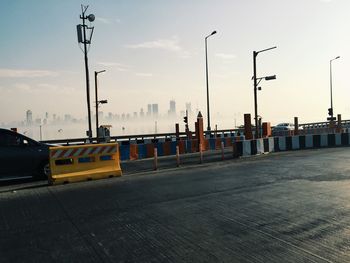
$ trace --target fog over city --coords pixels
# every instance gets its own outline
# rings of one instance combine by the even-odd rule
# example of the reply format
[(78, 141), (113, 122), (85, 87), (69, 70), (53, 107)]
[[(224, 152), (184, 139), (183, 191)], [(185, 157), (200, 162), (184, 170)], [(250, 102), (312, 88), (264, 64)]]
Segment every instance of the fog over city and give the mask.
[[(276, 79), (269, 81), (262, 79), (258, 93), (258, 112), (263, 121), (272, 123), (291, 122), (296, 115), (300, 123), (326, 121), (327, 110), (330, 106), (330, 60), (340, 56), (333, 64), (333, 90), (334, 114), (342, 114), (342, 120), (350, 119), (348, 70), (350, 66), (350, 26), (348, 12), (350, 5), (349, 0), (235, 1), (230, 0), (176, 1), (119, 1), (105, 0), (82, 3), (78, 1), (65, 1), (19, 0), (0, 2), (0, 93), (0, 126), (8, 128), (17, 127), (19, 131), (37, 139), (82, 138), (88, 129), (84, 56), (77, 38), (77, 25), (81, 23), (81, 4), (89, 5), (87, 12), (95, 15), (95, 20), (87, 24), (94, 29), (89, 47), (88, 58), (90, 77), (90, 96), (93, 133), (95, 125), (94, 71), (106, 71), (98, 75), (98, 97), (108, 102), (99, 105), (100, 124), (112, 126), (110, 135), (174, 132), (176, 123), (184, 130), (183, 119), (186, 109), (191, 111), (189, 118), (190, 129), (194, 129), (195, 117), (200, 110), (207, 126), (206, 62), (205, 57), (205, 38), (215, 30), (216, 34), (208, 37), (208, 81), (210, 100), (211, 129), (223, 129), (234, 128), (242, 124), (244, 112), (254, 114), (253, 80), (253, 52), (276, 46), (278, 48), (257, 55), (257, 77), (276, 75)], [(175, 103), (172, 109), (171, 100)]]

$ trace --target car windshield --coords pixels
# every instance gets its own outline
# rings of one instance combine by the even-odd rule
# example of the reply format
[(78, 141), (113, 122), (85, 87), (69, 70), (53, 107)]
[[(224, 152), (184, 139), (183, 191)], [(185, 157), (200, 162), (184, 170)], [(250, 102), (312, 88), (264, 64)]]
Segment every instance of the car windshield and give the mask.
[(18, 135), (20, 134), (15, 134), (5, 133), (0, 135), (0, 146), (6, 147), (11, 146), (32, 145), (31, 146), (39, 145), (38, 144), (38, 143), (23, 136)]

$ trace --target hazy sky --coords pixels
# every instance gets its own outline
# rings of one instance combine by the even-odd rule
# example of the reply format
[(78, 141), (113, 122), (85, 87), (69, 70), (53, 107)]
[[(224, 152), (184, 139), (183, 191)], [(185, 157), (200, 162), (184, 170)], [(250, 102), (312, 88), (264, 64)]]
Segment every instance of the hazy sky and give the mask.
[[(99, 0), (82, 3), (89, 5), (88, 13), (94, 13), (97, 19), (92, 24), (95, 28), (89, 55), (92, 102), (94, 85), (93, 72), (105, 69), (106, 73), (99, 75), (99, 89), (100, 99), (108, 99), (109, 103), (101, 108), (105, 112), (122, 113), (146, 110), (147, 103), (159, 103), (159, 111), (165, 113), (169, 108), (169, 100), (176, 99), (178, 111), (183, 110), (187, 101), (192, 102), (192, 109), (200, 108), (206, 120), (206, 101), (204, 37), (216, 29), (218, 33), (208, 39), (210, 99), (212, 123), (220, 123), (217, 113), (232, 119), (238, 114), (253, 113), (252, 52), (274, 46), (278, 48), (258, 55), (257, 62), (258, 76), (277, 75), (276, 81), (261, 81), (262, 90), (258, 93), (259, 113), (265, 121), (270, 121), (274, 124), (283, 121), (293, 121), (294, 116), (300, 116), (300, 123), (325, 120), (330, 103), (329, 78), (329, 60), (337, 56), (342, 57), (333, 62), (333, 92), (335, 113), (341, 113), (344, 119), (350, 119), (349, 91), (350, 49), (350, 0), (156, 0)], [(87, 113), (83, 54), (77, 42), (76, 25), (80, 23), (81, 1), (69, 0), (0, 0), (0, 122), (25, 119), (25, 111), (31, 108), (34, 117), (43, 117), (46, 111), (59, 114), (70, 113), (77, 117), (84, 117)]]

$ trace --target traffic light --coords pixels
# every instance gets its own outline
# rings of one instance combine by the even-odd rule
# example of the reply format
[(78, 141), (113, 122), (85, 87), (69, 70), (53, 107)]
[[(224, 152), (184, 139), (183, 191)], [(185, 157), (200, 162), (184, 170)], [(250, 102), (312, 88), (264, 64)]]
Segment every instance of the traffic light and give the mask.
[(184, 118), (184, 121), (187, 125), (188, 123), (188, 117), (186, 115)]
[(329, 116), (333, 116), (333, 109), (332, 108), (328, 108), (328, 114)]

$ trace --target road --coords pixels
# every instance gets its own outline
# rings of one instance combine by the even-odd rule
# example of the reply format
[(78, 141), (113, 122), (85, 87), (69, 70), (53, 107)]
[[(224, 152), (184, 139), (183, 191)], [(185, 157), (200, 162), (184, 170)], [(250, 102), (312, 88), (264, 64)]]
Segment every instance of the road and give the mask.
[(196, 164), (175, 168), (132, 174), (117, 178), (51, 187), (42, 184), (27, 187), (20, 187), (16, 190), (4, 187), (0, 188), (0, 262), (350, 262), (350, 147), (278, 153), (212, 163)]

